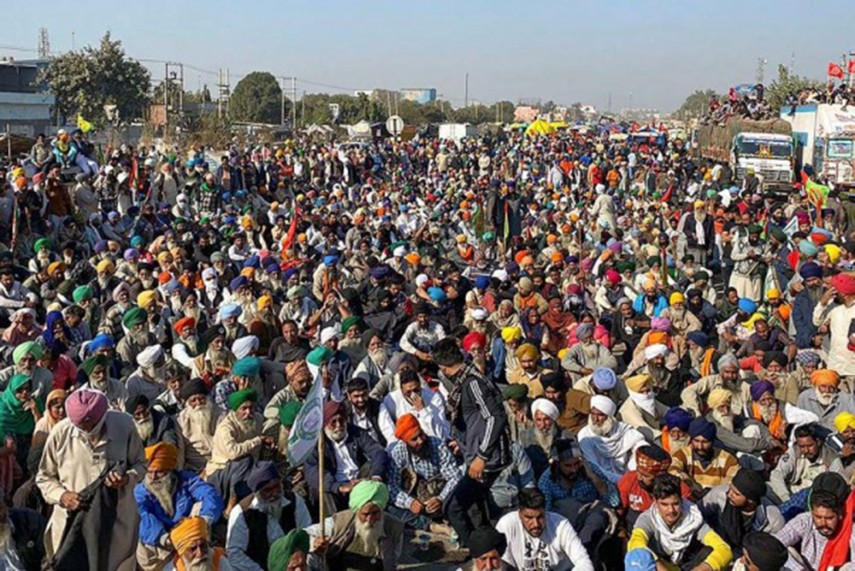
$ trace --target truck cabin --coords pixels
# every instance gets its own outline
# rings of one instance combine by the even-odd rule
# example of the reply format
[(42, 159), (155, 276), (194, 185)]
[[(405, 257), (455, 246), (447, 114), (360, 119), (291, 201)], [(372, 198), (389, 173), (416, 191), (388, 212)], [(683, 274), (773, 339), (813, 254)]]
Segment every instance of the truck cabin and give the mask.
[(750, 158), (773, 159), (783, 159), (788, 160), (793, 158), (793, 144), (790, 138), (782, 138), (778, 139), (768, 138), (757, 138), (738, 134), (734, 141), (734, 153), (739, 157)]

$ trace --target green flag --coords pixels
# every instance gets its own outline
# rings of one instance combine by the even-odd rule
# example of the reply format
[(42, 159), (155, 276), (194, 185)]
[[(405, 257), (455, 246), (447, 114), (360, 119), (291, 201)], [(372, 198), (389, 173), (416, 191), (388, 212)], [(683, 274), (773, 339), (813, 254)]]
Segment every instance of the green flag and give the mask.
[(318, 369), (312, 386), (290, 432), (287, 444), (287, 453), (291, 465), (296, 467), (302, 465), (312, 451), (317, 445), (318, 438), (323, 426), (323, 396), (322, 387), (323, 383), (320, 369)]

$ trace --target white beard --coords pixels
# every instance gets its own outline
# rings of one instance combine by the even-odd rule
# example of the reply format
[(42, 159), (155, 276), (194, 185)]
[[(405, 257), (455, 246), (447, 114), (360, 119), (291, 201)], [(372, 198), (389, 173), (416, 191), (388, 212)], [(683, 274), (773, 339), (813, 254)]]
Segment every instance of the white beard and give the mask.
[(778, 403), (774, 402), (772, 405), (768, 406), (758, 405), (762, 421), (767, 424), (774, 418), (778, 411)]
[(384, 370), (388, 364), (389, 356), (388, 352), (384, 349), (373, 352), (368, 352), (372, 360), (379, 369)]
[(150, 415), (146, 420), (140, 421), (135, 420), (136, 429), (141, 439), (145, 442), (152, 434), (154, 429), (153, 419)]
[(361, 540), (367, 551), (374, 552), (369, 555), (380, 556), (380, 539), (383, 529), (383, 525), (384, 521), (382, 515), (380, 520), (373, 524), (362, 522), (359, 517), (355, 518), (354, 523), (356, 536)]
[(553, 438), (554, 434), (551, 426), (550, 428), (545, 431), (540, 430), (535, 428), (534, 433), (535, 439), (538, 445), (548, 454), (550, 454), (553, 442)]
[(688, 446), (689, 440), (688, 438), (678, 439), (671, 438), (669, 442), (669, 446), (670, 450), (668, 451), (673, 455), (677, 451), (685, 448)]
[(332, 441), (337, 443), (342, 441), (346, 436), (347, 432), (345, 427), (340, 428), (336, 430), (329, 428), (325, 427), (324, 430), (325, 435)]
[(201, 309), (197, 306), (190, 308), (184, 308), (182, 312), (185, 317), (189, 317), (194, 319), (198, 323), (201, 313)]
[(711, 414), (714, 420), (726, 429), (732, 432), (734, 431), (734, 415), (731, 413), (726, 415), (721, 413), (717, 410), (713, 410)]
[(89, 383), (89, 387), (100, 391), (106, 393), (109, 387), (109, 377), (105, 374), (100, 381), (96, 382), (90, 379)]
[(190, 425), (196, 427), (202, 434), (211, 434), (210, 428), (213, 420), (213, 414), (214, 410), (211, 401), (207, 401), (205, 405), (195, 408), (190, 408), (188, 411)]
[(277, 500), (276, 502), (265, 502), (257, 493), (255, 497), (257, 504), (259, 510), (274, 518), (274, 519), (278, 521), (282, 513), (283, 508), (281, 500)]
[(144, 485), (147, 490), (152, 493), (169, 516), (173, 516), (175, 512), (174, 507), (174, 499), (173, 495), (177, 484), (177, 475), (173, 472), (167, 476), (155, 482), (144, 480)]
[(201, 558), (195, 559), (189, 562), (184, 558), (184, 567), (185, 571), (209, 571), (212, 569), (211, 564), (211, 560), (207, 554)]
[(836, 399), (837, 393), (821, 393), (817, 391), (817, 399), (821, 405), (827, 407), (834, 403)]
[(592, 432), (597, 436), (603, 437), (607, 436), (611, 433), (614, 428), (615, 424), (615, 419), (612, 417), (608, 417), (601, 425), (597, 425), (593, 423), (590, 416), (588, 420), (588, 425)]

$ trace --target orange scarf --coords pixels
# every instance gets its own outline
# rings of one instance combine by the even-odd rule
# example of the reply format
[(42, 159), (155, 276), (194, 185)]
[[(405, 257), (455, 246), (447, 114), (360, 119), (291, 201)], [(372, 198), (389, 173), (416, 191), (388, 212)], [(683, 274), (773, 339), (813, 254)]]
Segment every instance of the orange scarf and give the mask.
[[(769, 423), (768, 427), (771, 435), (780, 440), (785, 438), (784, 429), (784, 420), (779, 407), (779, 409)], [(754, 403), (752, 406), (753, 415), (756, 420), (762, 422), (762, 416), (758, 404)]]
[(669, 427), (663, 427), (661, 433), (661, 440), (663, 449), (670, 454), (670, 442)]
[(706, 352), (700, 366), (700, 373), (701, 377), (708, 376), (712, 374), (712, 361), (715, 350), (713, 348), (709, 348)]
[(828, 540), (822, 554), (819, 566), (817, 571), (826, 571), (831, 568), (838, 568), (848, 562), (850, 553), (850, 537), (852, 533), (853, 523), (853, 513), (855, 513), (855, 493), (851, 493), (845, 502), (844, 516), (840, 525), (840, 528), (834, 537)]

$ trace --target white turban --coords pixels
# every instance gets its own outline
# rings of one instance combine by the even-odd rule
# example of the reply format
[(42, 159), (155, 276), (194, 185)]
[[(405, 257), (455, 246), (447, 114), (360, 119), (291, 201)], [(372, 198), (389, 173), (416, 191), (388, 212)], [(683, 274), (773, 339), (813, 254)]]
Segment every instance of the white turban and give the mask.
[(429, 281), (428, 275), (424, 274), (419, 274), (415, 279), (415, 283), (417, 287), (421, 287)]
[(333, 325), (335, 326), (330, 326), (323, 329), (320, 334), (320, 343), (325, 344), (332, 339), (340, 337), (341, 333), (341, 328), (337, 325)]
[(560, 413), (556, 405), (546, 398), (538, 398), (532, 402), (530, 406), (532, 416), (533, 418), (536, 412), (540, 412), (550, 417), (553, 421), (557, 421)]
[(654, 358), (666, 355), (668, 352), (668, 347), (663, 344), (655, 344), (647, 346), (644, 350), (644, 356), (646, 360), (650, 360)]
[(217, 276), (216, 270), (213, 268), (206, 268), (202, 273), (202, 279), (205, 281), (211, 281), (216, 280)]
[(164, 355), (163, 348), (159, 345), (153, 345), (148, 347), (139, 353), (136, 358), (137, 364), (142, 367), (151, 367)]
[(591, 409), (595, 409), (613, 418), (617, 410), (616, 404), (608, 397), (601, 395), (596, 395), (591, 398), (590, 407)]
[(494, 271), (491, 275), (491, 277), (498, 279), (500, 282), (504, 282), (508, 280), (508, 275), (507, 271), (502, 269), (499, 269)]
[(393, 255), (396, 257), (402, 257), (406, 255), (407, 251), (406, 247), (404, 246), (397, 246), (393, 251)]
[(22, 308), (17, 310), (11, 315), (10, 320), (11, 322), (16, 323), (22, 320), (25, 315), (28, 315), (34, 319), (36, 318), (36, 314), (34, 310), (30, 308)]
[(478, 321), (483, 321), (488, 317), (489, 313), (487, 310), (482, 307), (477, 307), (472, 309), (470, 313), (473, 320)]
[(259, 338), (253, 335), (249, 335), (235, 340), (232, 346), (232, 352), (238, 360), (251, 355), (252, 352), (258, 349), (260, 341)]

